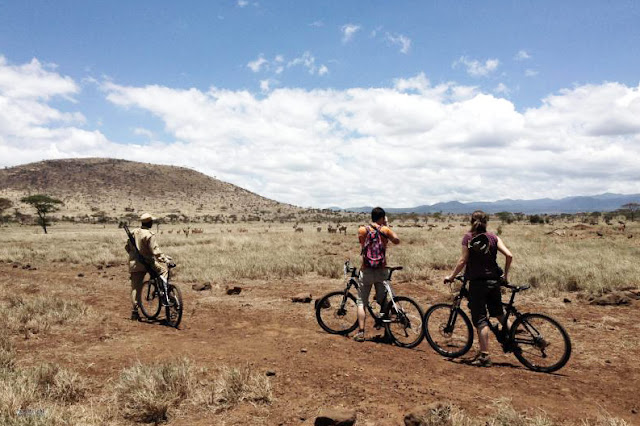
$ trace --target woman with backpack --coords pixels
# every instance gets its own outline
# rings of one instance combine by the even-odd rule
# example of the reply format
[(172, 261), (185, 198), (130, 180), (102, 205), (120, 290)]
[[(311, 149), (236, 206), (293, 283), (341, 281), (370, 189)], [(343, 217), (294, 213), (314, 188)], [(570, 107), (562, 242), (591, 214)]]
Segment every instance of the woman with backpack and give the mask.
[(358, 291), (357, 304), (357, 311), (359, 330), (353, 338), (359, 342), (365, 341), (365, 324), (366, 314), (365, 307), (368, 303), (371, 287), (375, 285), (377, 302), (382, 305), (386, 296), (383, 281), (387, 279), (386, 260), (386, 247), (389, 241), (398, 245), (400, 241), (396, 234), (388, 225), (385, 211), (379, 207), (375, 207), (371, 213), (371, 223), (366, 226), (360, 226), (358, 232), (359, 241), (361, 246), (362, 263), (361, 268), (361, 284)]
[[(477, 210), (471, 216), (471, 230), (463, 236), (461, 256), (452, 274), (443, 279), (445, 283), (449, 283), (465, 268), (464, 279), (469, 282), (469, 298), (472, 320), (477, 330), (480, 350), (474, 359), (470, 360), (470, 364), (487, 367), (492, 365), (488, 349), (490, 330), (487, 309), (490, 317), (496, 317), (501, 321), (504, 313), (501, 299), (500, 284), (501, 280), (507, 281), (510, 267), (513, 257), (510, 251), (498, 236), (487, 231), (488, 216), (483, 211)], [(502, 253), (505, 257), (504, 273), (497, 263), (497, 252)]]

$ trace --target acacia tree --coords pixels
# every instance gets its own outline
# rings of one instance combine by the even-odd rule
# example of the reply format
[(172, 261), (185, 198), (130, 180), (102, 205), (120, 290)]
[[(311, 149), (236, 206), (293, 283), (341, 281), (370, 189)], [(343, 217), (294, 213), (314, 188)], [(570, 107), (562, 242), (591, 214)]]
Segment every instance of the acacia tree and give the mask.
[(28, 204), (35, 208), (39, 219), (38, 220), (39, 225), (43, 228), (45, 234), (47, 234), (47, 225), (49, 225), (47, 218), (48, 214), (58, 211), (63, 202), (59, 200), (43, 194), (37, 194), (35, 195), (21, 198), (21, 202)]
[(4, 211), (12, 207), (13, 203), (8, 199), (4, 198), (0, 198), (0, 220), (4, 221), (6, 219), (3, 215)]
[(636, 211), (640, 210), (640, 203), (633, 202), (622, 205), (621, 207), (628, 210), (630, 213), (631, 220), (633, 223), (634, 219), (634, 215)]

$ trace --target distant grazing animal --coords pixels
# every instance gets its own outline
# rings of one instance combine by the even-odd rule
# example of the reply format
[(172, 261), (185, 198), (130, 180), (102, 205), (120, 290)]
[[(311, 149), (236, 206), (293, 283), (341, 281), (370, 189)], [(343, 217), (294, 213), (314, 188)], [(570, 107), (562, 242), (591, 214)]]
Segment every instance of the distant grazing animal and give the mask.
[(203, 233), (203, 229), (199, 228), (195, 228), (191, 230), (191, 233), (194, 234), (201, 234)]
[(624, 232), (626, 227), (626, 224), (624, 222), (620, 221), (618, 221), (619, 224), (618, 229), (619, 231)]
[(344, 233), (346, 236), (346, 232), (347, 228), (346, 226), (340, 226), (339, 225), (338, 230), (340, 233)]
[(173, 229), (171, 229), (167, 231), (169, 233), (167, 234), (172, 234), (173, 233)]
[(188, 237), (190, 232), (190, 227), (186, 227), (188, 228), (183, 228), (183, 230), (182, 230), (186, 237)]
[(322, 227), (321, 229), (321, 227), (317, 227), (317, 232), (321, 232)]
[(296, 229), (295, 227), (295, 232), (304, 232), (304, 229), (301, 227), (297, 227)]
[(337, 229), (332, 227), (331, 225), (328, 225), (327, 229), (328, 233), (336, 233), (337, 231)]

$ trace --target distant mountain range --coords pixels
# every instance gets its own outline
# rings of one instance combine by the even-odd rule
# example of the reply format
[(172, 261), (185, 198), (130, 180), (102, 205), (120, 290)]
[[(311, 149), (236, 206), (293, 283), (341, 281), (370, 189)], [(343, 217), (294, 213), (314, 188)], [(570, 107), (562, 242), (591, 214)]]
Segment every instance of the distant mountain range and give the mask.
[[(423, 205), (411, 208), (384, 208), (388, 213), (434, 213), (438, 212), (460, 214), (471, 213), (476, 210), (482, 210), (488, 213), (495, 213), (505, 211), (514, 213), (519, 212), (527, 214), (548, 214), (613, 211), (628, 203), (640, 203), (640, 194), (621, 194), (605, 193), (600, 195), (588, 196), (576, 196), (559, 199), (553, 199), (547, 198), (531, 200), (518, 200), (506, 199), (493, 202), (474, 202), (464, 203), (456, 201), (442, 202), (431, 205)], [(372, 207), (360, 207), (346, 208), (345, 211), (356, 212), (370, 212)]]

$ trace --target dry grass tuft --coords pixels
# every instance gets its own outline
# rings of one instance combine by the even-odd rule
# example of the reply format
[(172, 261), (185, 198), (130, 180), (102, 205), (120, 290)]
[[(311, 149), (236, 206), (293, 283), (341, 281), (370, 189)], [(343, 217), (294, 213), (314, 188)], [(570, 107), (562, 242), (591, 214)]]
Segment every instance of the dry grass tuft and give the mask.
[(173, 362), (145, 365), (139, 363), (122, 371), (115, 387), (115, 395), (117, 404), (120, 408), (123, 416), (130, 420), (140, 422), (150, 422), (159, 423), (167, 420), (170, 409), (177, 408), (179, 404), (195, 395), (198, 377), (203, 370), (196, 368), (189, 359), (181, 359)]
[(53, 326), (63, 326), (68, 324), (72, 324), (79, 320), (83, 320), (88, 315), (89, 309), (87, 305), (79, 301), (69, 301), (59, 297), (54, 296), (52, 297), (38, 296), (30, 298), (24, 298), (20, 296), (11, 295), (7, 297), (7, 308), (4, 314), (5, 323), (12, 331), (24, 334), (26, 339), (31, 334), (45, 333)]
[(215, 404), (227, 408), (242, 402), (248, 402), (252, 404), (270, 404), (273, 400), (271, 385), (268, 379), (264, 374), (256, 373), (248, 366), (238, 368), (234, 367), (223, 367), (218, 378), (216, 379), (214, 387), (214, 400)]
[(0, 331), (0, 371), (13, 370), (15, 366), (15, 351), (12, 343), (6, 329), (2, 328)]

